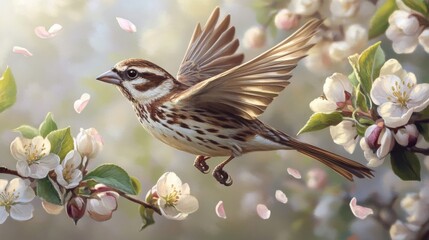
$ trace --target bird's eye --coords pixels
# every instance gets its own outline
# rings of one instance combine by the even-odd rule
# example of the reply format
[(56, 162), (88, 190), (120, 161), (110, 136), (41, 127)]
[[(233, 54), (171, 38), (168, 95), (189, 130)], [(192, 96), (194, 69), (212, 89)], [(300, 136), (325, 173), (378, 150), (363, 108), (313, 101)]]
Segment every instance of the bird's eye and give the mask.
[(130, 69), (126, 71), (126, 74), (128, 78), (132, 80), (133, 79), (134, 79), (138, 76), (138, 72), (137, 71), (133, 69)]

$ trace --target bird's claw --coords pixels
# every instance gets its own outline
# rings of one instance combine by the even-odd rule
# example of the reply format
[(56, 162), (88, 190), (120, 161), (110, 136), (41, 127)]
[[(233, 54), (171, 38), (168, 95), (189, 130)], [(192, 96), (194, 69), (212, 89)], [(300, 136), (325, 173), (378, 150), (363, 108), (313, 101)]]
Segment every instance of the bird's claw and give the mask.
[(210, 157), (199, 155), (201, 156), (197, 156), (194, 162), (194, 166), (201, 172), (205, 174), (207, 174), (209, 171), (209, 167), (207, 163), (206, 164), (206, 160), (210, 158)]
[(216, 180), (220, 183), (226, 186), (231, 186), (233, 182), (232, 178), (230, 177), (228, 173), (221, 168), (215, 168), (213, 172), (213, 175)]

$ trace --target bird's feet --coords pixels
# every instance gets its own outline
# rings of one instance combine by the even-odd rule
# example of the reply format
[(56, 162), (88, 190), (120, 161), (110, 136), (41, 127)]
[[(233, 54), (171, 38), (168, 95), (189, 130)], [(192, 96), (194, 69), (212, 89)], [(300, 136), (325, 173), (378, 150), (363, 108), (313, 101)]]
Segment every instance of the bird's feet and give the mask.
[(209, 171), (209, 167), (207, 163), (205, 162), (211, 157), (199, 155), (195, 158), (194, 162), (194, 166), (200, 171), (205, 174), (207, 174)]
[(232, 178), (231, 178), (227, 172), (223, 170), (223, 166), (222, 164), (217, 166), (216, 167), (213, 171), (213, 175), (216, 180), (220, 183), (226, 186), (231, 186), (233, 182)]

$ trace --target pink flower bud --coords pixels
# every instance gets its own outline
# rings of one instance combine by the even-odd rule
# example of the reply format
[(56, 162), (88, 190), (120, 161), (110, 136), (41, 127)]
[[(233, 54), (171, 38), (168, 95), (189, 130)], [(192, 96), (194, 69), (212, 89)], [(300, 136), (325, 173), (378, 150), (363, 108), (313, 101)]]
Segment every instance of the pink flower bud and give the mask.
[(89, 214), (91, 218), (97, 221), (105, 221), (109, 220), (112, 216), (113, 212), (117, 209), (117, 200), (119, 197), (119, 193), (112, 191), (107, 187), (101, 184), (97, 184), (95, 187), (95, 191), (88, 200), (87, 205), (87, 209)]
[(410, 124), (403, 127), (399, 128), (395, 130), (394, 137), (397, 143), (403, 146), (408, 147), (412, 147), (416, 145), (419, 134), (417, 127), (414, 124)]
[[(388, 128), (386, 128), (383, 121), (378, 121), (377, 123), (372, 125), (366, 129), (364, 136), (364, 140), (363, 140), (366, 144), (361, 143), (362, 148), (366, 154), (367, 159), (371, 158), (370, 155), (374, 154), (379, 159), (384, 159), (390, 152), (393, 149), (395, 142), (392, 131)], [(372, 154), (369, 153), (371, 150)]]
[(67, 204), (67, 212), (68, 216), (74, 220), (75, 224), (77, 224), (78, 220), (82, 218), (84, 216), (86, 209), (86, 199), (84, 199), (81, 197), (72, 197)]
[(285, 30), (289, 30), (296, 27), (298, 25), (299, 21), (299, 16), (296, 14), (287, 9), (281, 9), (276, 15), (274, 21), (275, 25), (278, 29)]

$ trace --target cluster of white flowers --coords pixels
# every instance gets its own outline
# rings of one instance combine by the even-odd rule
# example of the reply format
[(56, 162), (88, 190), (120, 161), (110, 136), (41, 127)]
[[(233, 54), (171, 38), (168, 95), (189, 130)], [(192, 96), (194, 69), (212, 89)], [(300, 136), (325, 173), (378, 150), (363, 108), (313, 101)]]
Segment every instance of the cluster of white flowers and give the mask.
[(406, 222), (398, 220), (391, 226), (390, 231), (390, 235), (393, 240), (406, 239), (416, 239), (418, 231), (420, 230), (421, 226), (425, 224), (429, 219), (429, 215), (427, 214), (429, 210), (429, 182), (425, 182), (422, 187), (418, 193), (409, 193), (401, 200), (400, 205), (407, 215)]
[[(58, 155), (51, 152), (51, 144), (49, 140), (41, 136), (37, 136), (31, 139), (20, 136), (15, 138), (10, 145), (11, 154), (17, 161), (16, 168), (18, 174), (22, 177), (32, 179), (42, 179), (47, 177), (51, 171), (55, 173), (56, 181), (50, 179), (56, 189), (60, 189), (56, 184), (66, 189), (72, 189), (78, 186), (82, 179), (83, 175), (80, 169), (84, 158), (87, 160), (96, 156), (102, 147), (101, 137), (94, 128), (84, 130), (82, 128), (75, 141), (76, 150), (71, 150), (65, 157), (61, 163)], [(0, 223), (3, 223), (9, 215), (16, 220), (27, 220), (32, 217), (33, 207), (29, 203), (34, 199), (35, 195), (34, 191), (30, 186), (30, 181), (19, 178), (15, 178), (9, 182), (0, 178)], [(57, 214), (63, 207), (50, 204), (47, 202), (43, 201), (43, 206), (48, 213), (53, 213)]]
[[(305, 59), (307, 68), (316, 72), (323, 72), (334, 69), (338, 69), (338, 66), (344, 66), (346, 62), (347, 57), (364, 49), (368, 41), (368, 28), (370, 16), (375, 10), (375, 6), (371, 1), (363, 0), (334, 0), (330, 1), (312, 0), (292, 0), (288, 3), (285, 3), (288, 7), (280, 9), (273, 9), (276, 13), (274, 20), (275, 27), (280, 30), (290, 30), (297, 27), (301, 19), (307, 19), (313, 17), (324, 19), (324, 26), (317, 37), (317, 45), (311, 49), (311, 54)], [(250, 48), (258, 48), (264, 46), (266, 39), (265, 27), (252, 27), (244, 34), (244, 46)]]
[[(393, 42), (392, 46), (394, 51), (399, 54), (410, 53), (414, 52), (419, 43), (424, 49), (429, 54), (429, 23), (423, 15), (419, 12), (415, 11), (411, 9), (405, 5), (402, 0), (397, 0), (397, 5), (399, 9), (393, 12), (388, 19), (389, 25), (388, 29), (386, 31), (386, 36)], [(419, 21), (423, 19), (427, 22)]]
[(190, 189), (187, 183), (182, 184), (181, 179), (173, 172), (165, 172), (159, 179), (156, 184), (147, 194), (146, 199), (150, 202), (154, 202), (159, 208), (163, 216), (169, 219), (176, 220), (183, 220), (190, 214), (198, 210), (199, 205), (198, 201), (194, 196), (190, 195)]
[[(426, 143), (417, 129), (416, 125), (409, 122), (413, 113), (422, 111), (429, 106), (429, 84), (425, 83), (417, 84), (415, 75), (402, 69), (402, 67), (398, 61), (394, 59), (390, 59), (384, 63), (380, 71), (380, 75), (374, 82), (370, 92), (370, 96), (373, 103), (377, 105), (377, 112), (380, 117), (375, 123), (366, 129), (364, 136), (360, 141), (360, 145), (368, 162), (368, 166), (375, 167), (380, 165), (396, 144), (406, 147), (422, 146)], [(310, 104), (310, 108), (317, 113), (331, 113), (339, 111), (345, 115), (349, 115), (355, 111), (351, 101), (353, 93), (353, 89), (347, 76), (339, 73), (335, 73), (327, 78), (323, 88), (324, 95), (314, 100)], [(344, 147), (349, 153), (353, 152), (359, 140), (355, 120), (351, 118), (346, 118), (335, 126), (330, 126), (330, 132), (334, 142)]]

